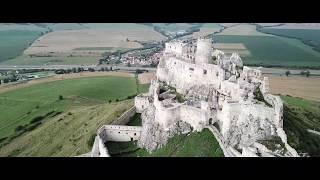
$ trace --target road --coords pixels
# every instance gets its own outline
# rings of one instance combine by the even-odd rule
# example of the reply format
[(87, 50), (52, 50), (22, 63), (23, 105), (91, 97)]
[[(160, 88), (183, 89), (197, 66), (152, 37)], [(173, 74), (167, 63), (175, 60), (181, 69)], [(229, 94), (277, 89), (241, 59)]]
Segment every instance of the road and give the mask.
[(95, 68), (93, 69), (98, 70), (102, 67), (109, 67), (107, 68), (113, 67), (111, 68), (115, 69), (130, 71), (134, 71), (138, 69), (142, 70), (155, 71), (156, 69), (157, 68), (141, 67), (136, 67), (118, 66), (102, 65), (96, 66), (98, 65), (84, 65), (86, 66), (78, 65), (15, 65), (17, 66), (11, 65), (0, 65), (0, 70), (10, 70), (29, 69), (43, 69), (47, 70), (66, 69), (78, 68), (80, 67), (85, 69), (90, 68)]
[(315, 134), (320, 135), (320, 132), (309, 129), (306, 130), (309, 132)]

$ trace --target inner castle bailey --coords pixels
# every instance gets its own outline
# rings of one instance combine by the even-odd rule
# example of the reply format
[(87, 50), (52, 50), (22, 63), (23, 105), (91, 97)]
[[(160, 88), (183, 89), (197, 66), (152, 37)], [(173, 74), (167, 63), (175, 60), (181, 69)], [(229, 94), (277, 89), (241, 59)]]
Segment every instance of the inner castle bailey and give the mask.
[(267, 77), (263, 77), (260, 70), (244, 66), (242, 61), (238, 54), (234, 53), (229, 55), (213, 47), (212, 40), (208, 38), (199, 38), (196, 43), (179, 41), (166, 43), (164, 52), (157, 68), (156, 79), (152, 81), (148, 92), (135, 97), (135, 105), (134, 109), (136, 113), (141, 113), (142, 127), (114, 126), (105, 126), (99, 130), (91, 156), (108, 156), (107, 150), (103, 144), (110, 138), (117, 142), (117, 137), (111, 132), (116, 128), (119, 134), (130, 134), (134, 133), (134, 137), (119, 137), (119, 141), (128, 140), (137, 140), (138, 147), (147, 149), (150, 153), (166, 144), (168, 139), (179, 133), (185, 134), (194, 131), (200, 131), (207, 128), (211, 131), (218, 141), (226, 157), (235, 157), (284, 156), (298, 156), (297, 152), (287, 143), (287, 138), (283, 128), (283, 104), (279, 96), (272, 95), (269, 91), (269, 82)]

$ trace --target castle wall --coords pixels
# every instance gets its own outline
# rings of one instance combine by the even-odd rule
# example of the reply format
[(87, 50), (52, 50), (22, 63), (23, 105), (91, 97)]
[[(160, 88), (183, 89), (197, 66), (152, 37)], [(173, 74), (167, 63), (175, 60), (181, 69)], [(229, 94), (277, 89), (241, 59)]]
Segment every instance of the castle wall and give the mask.
[(143, 127), (137, 126), (131, 126), (113, 125), (104, 125), (99, 131), (99, 135), (104, 142), (110, 141), (123, 142), (133, 141), (138, 140), (141, 134), (142, 128)]
[(118, 119), (112, 122), (111, 125), (123, 125), (127, 124), (130, 120), (130, 118), (134, 116), (136, 112), (136, 107), (134, 106), (132, 107), (121, 115)]
[(232, 100), (239, 100), (240, 96), (240, 88), (239, 84), (238, 84), (231, 82), (230, 82), (226, 80), (227, 81), (222, 81), (221, 83), (221, 87), (220, 91), (224, 93), (225, 94), (226, 94), (232, 98)]
[(164, 65), (160, 67), (159, 66), (157, 72), (157, 76), (160, 81), (165, 81), (171, 86), (175, 86), (179, 93), (184, 93), (193, 86), (199, 86), (206, 85), (204, 86), (213, 85), (217, 88), (219, 87), (221, 81), (224, 80), (224, 71), (219, 66), (212, 64), (201, 65), (191, 64), (178, 59), (175, 57), (169, 57), (166, 59), (162, 59)]
[(149, 101), (149, 97), (147, 96), (140, 95), (135, 97), (135, 102), (136, 112), (138, 113), (142, 113), (144, 109), (145, 110), (150, 104)]
[(222, 111), (217, 114), (219, 118), (221, 126), (221, 132), (224, 138), (229, 141), (230, 144), (234, 144), (241, 143), (247, 145), (257, 140), (262, 139), (267, 139), (272, 136), (276, 135), (276, 129), (273, 124), (274, 120), (275, 110), (266, 106), (262, 104), (253, 104), (251, 103), (247, 104), (233, 103), (225, 102)]
[(180, 107), (180, 120), (181, 120), (188, 123), (197, 131), (201, 131), (205, 126), (209, 124), (209, 121), (208, 112), (205, 111), (198, 108), (193, 107), (184, 105)]

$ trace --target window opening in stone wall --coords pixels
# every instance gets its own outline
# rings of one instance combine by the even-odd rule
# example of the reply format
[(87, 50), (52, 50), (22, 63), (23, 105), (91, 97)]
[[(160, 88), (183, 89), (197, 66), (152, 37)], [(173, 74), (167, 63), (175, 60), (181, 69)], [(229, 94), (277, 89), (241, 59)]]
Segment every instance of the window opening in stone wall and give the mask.
[(134, 136), (136, 136), (136, 133), (134, 133)]
[(131, 136), (130, 140), (133, 141), (133, 138)]
[(203, 74), (207, 74), (207, 70), (203, 70)]

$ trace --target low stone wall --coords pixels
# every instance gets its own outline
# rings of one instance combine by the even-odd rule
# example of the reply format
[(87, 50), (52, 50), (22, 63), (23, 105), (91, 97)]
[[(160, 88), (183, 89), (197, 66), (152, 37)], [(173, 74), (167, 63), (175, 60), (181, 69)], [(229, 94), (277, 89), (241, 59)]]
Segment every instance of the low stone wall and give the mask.
[(127, 124), (130, 120), (130, 118), (134, 116), (136, 112), (136, 107), (134, 106), (132, 107), (121, 115), (120, 117), (111, 123), (111, 125), (123, 125)]
[(110, 141), (121, 142), (135, 141), (139, 139), (141, 134), (142, 128), (143, 127), (137, 126), (131, 126), (113, 125), (106, 125), (101, 128), (100, 128), (98, 133), (100, 137), (103, 141), (104, 142)]

